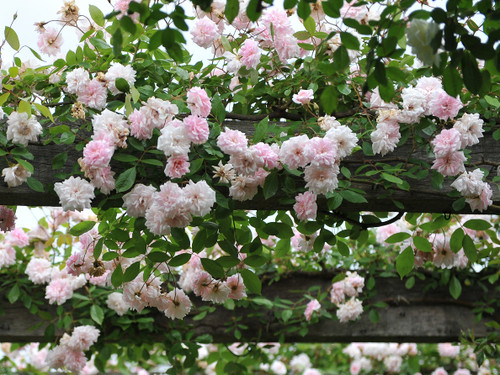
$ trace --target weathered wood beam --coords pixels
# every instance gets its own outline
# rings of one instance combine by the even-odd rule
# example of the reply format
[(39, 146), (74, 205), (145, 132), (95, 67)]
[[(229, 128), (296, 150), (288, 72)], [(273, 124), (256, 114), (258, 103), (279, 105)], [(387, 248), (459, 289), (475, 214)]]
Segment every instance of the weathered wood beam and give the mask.
[[(402, 342), (441, 342), (458, 341), (463, 332), (472, 332), (475, 337), (484, 337), (493, 330), (484, 324), (490, 320), (500, 321), (500, 311), (476, 323), (474, 310), (478, 302), (490, 297), (498, 297), (494, 284), (486, 290), (477, 285), (464, 286), (460, 298), (456, 300), (451, 297), (447, 285), (431, 289), (425, 286), (430, 284), (417, 279), (413, 289), (407, 289), (404, 282), (396, 277), (376, 277), (376, 287), (377, 293), (365, 302), (364, 306), (378, 302), (384, 302), (388, 307), (377, 309), (380, 319), (376, 324), (370, 321), (366, 311), (358, 321), (342, 324), (336, 320), (323, 318), (317, 323), (308, 326), (308, 332), (304, 337), (298, 333), (300, 324), (294, 323), (282, 324), (276, 318), (273, 310), (263, 317), (253, 308), (237, 308), (232, 311), (218, 307), (215, 311), (199, 321), (195, 321), (191, 318), (198, 312), (196, 308), (183, 322), (172, 321), (156, 311), (150, 313), (155, 319), (155, 326), (158, 330), (166, 332), (181, 325), (191, 324), (196, 335), (209, 334), (213, 336), (214, 342), (229, 343), (236, 341), (249, 342), (270, 342), (277, 341), (282, 333), (285, 342), (351, 342), (355, 341)], [(44, 341), (45, 323), (35, 329), (30, 329), (42, 320), (36, 315), (31, 315), (23, 305), (17, 303), (12, 305), (4, 301), (2, 307), (6, 313), (0, 317), (0, 342), (29, 342)], [(332, 274), (313, 274), (297, 273), (279, 281), (263, 287), (262, 296), (273, 302), (277, 297), (295, 302), (304, 296), (310, 287), (319, 286), (323, 292), (331, 286)], [(248, 330), (241, 330), (242, 338), (237, 341), (234, 336), (234, 322), (248, 326)], [(113, 330), (113, 318), (106, 318), (103, 325), (104, 330)], [(143, 332), (147, 340), (160, 340), (156, 335)], [(194, 304), (199, 307), (205, 303), (193, 297)], [(55, 311), (55, 307), (46, 305), (48, 310)], [(295, 331), (291, 332), (286, 330), (295, 327)]]
[[(458, 212), (454, 211), (452, 205), (456, 198), (449, 198), (448, 193), (453, 190), (450, 186), (452, 180), (447, 178), (440, 190), (434, 189), (431, 184), (431, 174), (425, 179), (420, 180), (401, 177), (409, 182), (410, 187), (409, 191), (398, 189), (396, 185), (377, 181), (377, 177), (358, 179), (354, 174), (357, 168), (369, 164), (371, 169), (381, 169), (380, 163), (394, 165), (401, 164), (411, 166), (415, 163), (426, 165), (428, 169), (432, 163), (432, 158), (422, 149), (413, 150), (411, 145), (407, 144), (384, 156), (367, 157), (358, 152), (342, 161), (341, 165), (349, 169), (352, 175), (352, 187), (364, 190), (367, 203), (357, 204), (344, 201), (337, 211), (382, 211), (402, 211), (393, 201), (402, 202), (405, 212), (471, 213), (468, 204)], [(44, 184), (46, 193), (39, 193), (32, 190), (25, 184), (15, 188), (8, 188), (4, 182), (0, 180), (0, 204), (11, 205), (44, 206), (59, 206), (59, 201), (55, 193), (49, 190), (53, 183), (59, 181), (55, 174), (62, 172), (79, 171), (74, 166), (81, 154), (69, 145), (29, 145), (29, 150), (34, 156), (35, 172), (33, 176)], [(484, 167), (495, 177), (500, 161), (500, 144), (489, 134), (484, 137), (479, 144), (470, 148), (471, 160), (469, 168)], [(280, 194), (266, 201), (260, 193), (254, 200), (242, 202), (235, 202), (235, 209), (291, 209), (291, 203), (280, 201)], [(249, 121), (226, 121), (223, 125), (252, 134), (254, 130), (254, 123)], [(68, 152), (68, 159), (63, 168), (59, 170), (52, 170), (52, 157), (62, 152)], [(495, 207), (491, 207), (484, 213), (500, 213), (500, 191), (493, 187), (493, 199)], [(161, 184), (166, 178), (158, 167), (156, 174), (151, 176), (151, 180)], [(318, 202), (320, 210), (328, 211), (325, 197), (319, 197)], [(5, 160), (0, 160), (0, 170), (7, 166)], [(303, 186), (303, 179), (297, 178), (297, 186)], [(120, 205), (122, 200), (116, 200), (110, 204)], [(222, 192), (227, 195), (229, 190), (221, 188)]]

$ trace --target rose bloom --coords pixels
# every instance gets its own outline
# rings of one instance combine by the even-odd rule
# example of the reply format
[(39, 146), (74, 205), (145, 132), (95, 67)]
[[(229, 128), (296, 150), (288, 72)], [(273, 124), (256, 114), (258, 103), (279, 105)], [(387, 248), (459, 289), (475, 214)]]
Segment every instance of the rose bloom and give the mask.
[(180, 178), (189, 172), (190, 166), (189, 159), (187, 155), (176, 155), (168, 157), (167, 164), (164, 171), (166, 176), (174, 179), (176, 178)]
[(248, 140), (243, 132), (227, 128), (222, 132), (221, 132), (217, 139), (217, 146), (225, 153), (230, 155), (240, 153), (246, 149), (248, 145)]
[(27, 181), (28, 177), (31, 177), (31, 172), (26, 169), (20, 164), (17, 164), (12, 167), (4, 168), (2, 171), (2, 175), (4, 178), (5, 183), (7, 183), (8, 187), (15, 187), (20, 185)]
[(213, 21), (206, 17), (201, 18), (203, 19), (198, 19), (195, 23), (194, 27), (190, 31), (193, 38), (193, 42), (200, 46), (200, 47), (207, 48), (211, 46), (215, 40), (219, 38), (220, 34), (216, 24)]
[(460, 100), (452, 97), (443, 90), (436, 94), (433, 95), (429, 103), (429, 107), (431, 114), (437, 117), (442, 120), (446, 120), (455, 118), (460, 110), (463, 106)]
[(208, 123), (206, 119), (197, 115), (190, 115), (183, 119), (183, 122), (186, 129), (187, 136), (192, 143), (197, 144), (201, 144), (205, 143), (208, 139), (209, 133), (209, 127)]
[(42, 127), (38, 121), (37, 121), (35, 116), (28, 117), (28, 114), (24, 112), (20, 113), (15, 111), (9, 115), (7, 122), (7, 133), (6, 131), (7, 140), (12, 140), (13, 144), (14, 143), (20, 144), (27, 147), (29, 141), (33, 142), (37, 141), (38, 137), (42, 132)]
[(304, 313), (304, 315), (307, 321), (311, 321), (310, 320), (314, 311), (319, 311), (321, 307), (321, 304), (316, 300), (318, 299), (313, 299), (308, 303)]
[(75, 210), (80, 211), (91, 206), (91, 201), (94, 197), (94, 187), (89, 182), (78, 177), (72, 176), (63, 182), (54, 183), (54, 190), (57, 194), (61, 203), (63, 210), (68, 211), (68, 210), (73, 211)]
[(211, 108), (211, 103), (205, 90), (199, 87), (194, 87), (189, 89), (187, 93), (187, 99), (186, 103), (188, 108), (190, 109), (192, 114), (206, 118), (210, 114)]
[(44, 28), (40, 35), (39, 35), (37, 44), (41, 52), (50, 56), (54, 56), (58, 54), (61, 48), (63, 41), (63, 39), (58, 30), (51, 28)]
[(241, 65), (242, 64), (248, 69), (252, 69), (256, 68), (260, 61), (261, 51), (259, 47), (257, 42), (252, 39), (246, 39), (242, 45), (239, 52)]
[(306, 221), (310, 219), (315, 220), (317, 212), (316, 195), (310, 191), (303, 193), (296, 196), (296, 202), (293, 207), (298, 219), (301, 221)]
[(313, 90), (310, 89), (308, 90), (301, 89), (298, 93), (299, 94), (295, 94), (292, 96), (292, 100), (294, 103), (304, 105), (310, 103), (310, 102), (313, 98)]
[(431, 168), (436, 170), (444, 176), (455, 176), (460, 173), (465, 171), (464, 163), (466, 160), (463, 151), (455, 151), (447, 154), (443, 157), (436, 158)]

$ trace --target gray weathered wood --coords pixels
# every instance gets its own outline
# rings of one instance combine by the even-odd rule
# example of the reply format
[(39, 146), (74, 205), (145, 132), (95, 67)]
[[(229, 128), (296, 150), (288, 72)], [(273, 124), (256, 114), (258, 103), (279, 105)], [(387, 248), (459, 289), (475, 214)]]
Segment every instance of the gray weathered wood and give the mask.
[[(356, 204), (344, 201), (337, 211), (402, 211), (393, 201), (400, 201), (404, 206), (404, 212), (432, 212), (455, 213), (452, 205), (456, 198), (448, 198), (448, 193), (453, 190), (450, 186), (452, 179), (446, 179), (441, 190), (436, 190), (431, 186), (430, 177), (423, 180), (407, 179), (410, 185), (410, 191), (398, 190), (394, 184), (384, 184), (373, 177), (371, 181), (366, 178), (362, 181), (353, 174), (358, 167), (368, 164), (380, 169), (377, 163), (384, 163), (394, 165), (401, 163), (410, 165), (414, 163), (427, 163), (428, 166), (432, 165), (432, 158), (424, 150), (411, 151), (411, 145), (407, 144), (384, 156), (365, 157), (362, 152), (358, 152), (342, 161), (341, 165), (349, 169), (353, 175), (352, 186), (365, 191), (368, 203)], [(29, 149), (35, 157), (33, 163), (35, 167), (35, 172), (33, 176), (44, 184), (46, 188), (46, 193), (39, 193), (32, 190), (25, 184), (15, 188), (8, 188), (4, 182), (0, 180), (0, 204), (13, 205), (42, 206), (59, 206), (58, 196), (50, 190), (53, 183), (59, 181), (55, 175), (60, 172), (71, 172), (78, 158), (82, 156), (81, 152), (76, 152), (72, 146), (51, 144), (46, 146), (36, 145), (29, 145)], [(500, 144), (490, 134), (485, 136), (478, 145), (471, 147), (471, 163), (469, 170), (481, 166), (489, 170), (491, 176), (496, 176), (498, 166), (500, 166)], [(266, 202), (262, 197), (243, 202), (235, 202), (235, 208), (244, 209), (292, 209), (289, 202), (281, 203), (279, 194)], [(253, 133), (254, 123), (249, 121), (227, 121), (223, 125), (241, 130), (248, 134)], [(54, 171), (51, 166), (53, 157), (62, 152), (68, 152), (68, 159), (64, 167), (60, 170)], [(495, 207), (491, 207), (484, 213), (500, 213), (500, 191), (493, 186), (493, 199)], [(162, 170), (158, 167), (152, 179), (159, 183), (166, 180)], [(321, 210), (328, 211), (324, 197), (319, 197), (318, 204)], [(468, 204), (459, 213), (471, 213)], [(0, 162), (0, 170), (7, 166), (2, 158)], [(117, 200), (109, 204), (121, 205), (121, 200)], [(300, 177), (297, 181), (297, 186), (304, 185)], [(221, 191), (227, 195), (227, 189), (222, 187)]]
[[(230, 343), (235, 341), (252, 342), (268, 342), (277, 341), (282, 331), (285, 342), (349, 342), (356, 341), (405, 342), (439, 342), (458, 341), (463, 332), (471, 331), (477, 337), (484, 337), (493, 330), (484, 324), (491, 319), (499, 321), (500, 311), (493, 316), (485, 316), (482, 321), (476, 323), (474, 311), (475, 303), (490, 297), (499, 297), (492, 286), (486, 291), (477, 285), (464, 286), (462, 294), (457, 301), (450, 296), (447, 286), (425, 290), (425, 282), (418, 280), (412, 289), (406, 289), (403, 281), (396, 277), (385, 278), (377, 277), (376, 285), (377, 294), (369, 298), (365, 305), (380, 302), (386, 303), (388, 307), (376, 309), (380, 316), (379, 322), (375, 324), (370, 321), (366, 311), (358, 321), (344, 324), (323, 317), (318, 323), (309, 325), (308, 335), (302, 336), (297, 331), (288, 333), (283, 329), (293, 327), (294, 323), (284, 325), (276, 319), (273, 310), (268, 315), (259, 317), (253, 309), (238, 308), (233, 311), (217, 308), (215, 312), (198, 321), (191, 319), (197, 313), (196, 308), (184, 321), (192, 325), (196, 335), (211, 334), (216, 342)], [(5, 311), (5, 315), (0, 316), (0, 341), (29, 342), (44, 340), (45, 323), (32, 331), (30, 328), (41, 321), (36, 315), (32, 315), (20, 304), (11, 305), (4, 301), (1, 306)], [(276, 298), (287, 299), (295, 302), (301, 299), (310, 287), (318, 286), (325, 292), (331, 286), (332, 274), (311, 274), (297, 273), (269, 285), (264, 285), (262, 295), (272, 301)], [(171, 321), (158, 312), (154, 312), (155, 326), (160, 330), (168, 330), (179, 325), (179, 321)], [(242, 330), (242, 337), (239, 341), (235, 339), (233, 326), (235, 322), (248, 326), (248, 330)], [(107, 319), (102, 328), (110, 330), (114, 319)], [(196, 306), (204, 305), (202, 301), (193, 297), (193, 301)], [(48, 310), (55, 311), (54, 307), (47, 305)], [(147, 338), (154, 341), (154, 334)], [(330, 312), (335, 315), (335, 309)]]

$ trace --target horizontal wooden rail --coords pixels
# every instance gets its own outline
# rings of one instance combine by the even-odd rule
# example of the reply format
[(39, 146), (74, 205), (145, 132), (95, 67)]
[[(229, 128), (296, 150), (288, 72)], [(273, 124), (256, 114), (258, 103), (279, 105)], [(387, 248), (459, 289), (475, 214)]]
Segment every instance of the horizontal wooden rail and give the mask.
[[(446, 179), (441, 189), (437, 190), (432, 187), (430, 173), (427, 178), (420, 180), (401, 177), (409, 182), (410, 187), (408, 191), (398, 189), (396, 185), (378, 180), (376, 176), (362, 181), (354, 175), (357, 168), (364, 165), (371, 165), (371, 169), (381, 170), (381, 163), (392, 165), (402, 164), (411, 166), (414, 162), (429, 169), (433, 159), (423, 150), (414, 151), (408, 143), (383, 157), (379, 156), (367, 157), (360, 151), (342, 161), (341, 166), (348, 168), (352, 175), (351, 186), (364, 191), (367, 203), (355, 204), (344, 200), (338, 211), (382, 211), (428, 212), (457, 213), (471, 213), (468, 205), (459, 211), (455, 211), (452, 206), (456, 198), (450, 198), (447, 194), (453, 190), (450, 186), (452, 179)], [(80, 172), (75, 162), (83, 154), (74, 150), (73, 146), (49, 144), (44, 146), (36, 145), (29, 145), (29, 150), (34, 156), (33, 162), (35, 169), (33, 177), (39, 180), (45, 187), (46, 193), (39, 193), (32, 190), (25, 184), (15, 188), (8, 188), (4, 182), (0, 181), (0, 204), (11, 205), (44, 206), (59, 206), (59, 199), (51, 189), (54, 182), (61, 181), (55, 176), (61, 172)], [(470, 148), (471, 158), (469, 170), (480, 166), (489, 170), (492, 176), (496, 176), (497, 168), (500, 164), (500, 145), (490, 134), (481, 139), (481, 143)], [(289, 210), (293, 206), (288, 202), (284, 202), (279, 195), (267, 201), (260, 193), (255, 199), (243, 202), (235, 202), (235, 209), (278, 209)], [(254, 123), (249, 121), (225, 121), (224, 126), (243, 131), (247, 134), (253, 134)], [(63, 168), (59, 170), (52, 170), (52, 157), (62, 152), (68, 152), (68, 158)], [(500, 213), (500, 191), (493, 186), (493, 199), (495, 207), (491, 207), (484, 213)], [(161, 168), (157, 168), (150, 180), (161, 184), (166, 179)], [(318, 197), (319, 210), (328, 211), (325, 197)], [(120, 206), (122, 200), (116, 200), (108, 203)], [(5, 160), (0, 160), (0, 169), (6, 167)], [(297, 186), (304, 185), (302, 179), (297, 178)], [(227, 196), (228, 189), (221, 187), (221, 192)], [(400, 202), (405, 208), (401, 209), (394, 201)], [(152, 181), (140, 181), (146, 183)]]
[[(209, 334), (213, 337), (214, 342), (229, 343), (236, 341), (251, 342), (270, 342), (277, 341), (282, 333), (285, 342), (350, 342), (357, 341), (368, 342), (372, 341), (385, 342), (446, 342), (459, 340), (463, 332), (471, 332), (476, 337), (484, 337), (494, 330), (484, 324), (490, 320), (500, 321), (500, 311), (494, 316), (484, 316), (482, 321), (477, 322), (473, 310), (480, 300), (498, 296), (495, 286), (489, 285), (486, 290), (477, 284), (463, 287), (462, 295), (456, 300), (451, 297), (447, 287), (428, 288), (429, 281), (417, 280), (412, 289), (406, 289), (404, 281), (395, 277), (376, 277), (375, 286), (376, 294), (364, 301), (364, 306), (369, 306), (377, 302), (384, 302), (388, 307), (376, 308), (380, 318), (378, 323), (372, 323), (366, 310), (358, 321), (340, 324), (336, 319), (321, 318), (318, 323), (308, 325), (308, 332), (304, 336), (299, 333), (300, 323), (290, 321), (284, 324), (278, 320), (271, 309), (267, 315), (258, 314), (264, 309), (244, 308), (229, 310), (219, 307), (203, 319), (198, 321), (191, 319), (200, 309), (194, 308), (191, 314), (182, 322), (169, 320), (155, 309), (148, 314), (155, 319), (155, 328), (162, 332), (183, 327), (194, 331), (196, 335)], [(0, 342), (30, 342), (43, 341), (46, 324), (30, 329), (42, 320), (36, 315), (31, 315), (22, 304), (17, 303), (12, 305), (4, 300), (1, 305), (6, 314), (0, 316)], [(272, 302), (277, 298), (299, 301), (311, 287), (316, 286), (326, 292), (331, 285), (332, 274), (313, 274), (297, 273), (269, 285), (264, 285), (261, 296)], [(102, 329), (108, 332), (102, 337), (110, 337), (113, 330), (121, 328), (114, 326), (115, 315), (105, 318)], [(236, 323), (247, 326), (248, 330), (241, 330), (242, 336), (238, 341), (234, 335), (234, 328)], [(161, 340), (156, 334), (141, 331), (141, 337), (150, 341)], [(199, 307), (206, 304), (193, 296), (193, 303)], [(55, 307), (46, 305), (48, 310), (55, 311)], [(286, 330), (295, 327), (296, 331), (290, 332)], [(335, 309), (330, 312), (335, 316)]]

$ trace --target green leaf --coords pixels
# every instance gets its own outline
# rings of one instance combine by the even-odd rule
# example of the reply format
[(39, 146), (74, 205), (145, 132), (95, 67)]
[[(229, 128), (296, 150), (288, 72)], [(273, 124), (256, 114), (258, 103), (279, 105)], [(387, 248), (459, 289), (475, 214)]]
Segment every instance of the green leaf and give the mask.
[(484, 220), (480, 219), (470, 219), (463, 224), (465, 227), (474, 230), (483, 231), (488, 229), (492, 226), (491, 225), (490, 223)]
[(464, 53), (461, 61), (462, 65), (462, 71), (464, 83), (467, 89), (474, 94), (478, 94), (482, 86), (483, 81), (481, 73), (478, 67), (477, 61), (468, 51)]
[(18, 51), (20, 47), (20, 44), (19, 39), (17, 34), (13, 29), (8, 26), (5, 26), (4, 33), (5, 39), (8, 43), (14, 50)]
[(95, 226), (96, 222), (94, 221), (84, 221), (79, 223), (74, 226), (69, 230), (69, 234), (73, 235), (74, 236), (80, 236), (85, 233), (89, 231)]
[(338, 105), (338, 92), (334, 86), (326, 86), (320, 96), (320, 101), (321, 105), (326, 113), (330, 114), (334, 111), (335, 111)]
[(168, 261), (171, 257), (170, 255), (163, 251), (153, 251), (148, 254), (147, 258), (151, 261), (155, 263), (159, 263)]
[(463, 248), (466, 255), (469, 260), (473, 263), (477, 260), (477, 250), (472, 239), (469, 235), (465, 235), (462, 242)]
[(340, 254), (347, 257), (347, 256), (351, 255), (350, 254), (349, 248), (346, 243), (340, 240), (338, 240), (337, 243), (337, 248)]
[(411, 247), (407, 247), (404, 251), (400, 253), (396, 259), (396, 268), (399, 275), (400, 275), (401, 279), (406, 275), (413, 269), (414, 261), (414, 255), (413, 251)]
[(263, 9), (262, 3), (261, 1), (263, 0), (250, 0), (247, 7), (246, 13), (250, 21), (257, 21), (260, 16)]
[(267, 259), (265, 257), (258, 255), (251, 255), (244, 259), (244, 263), (252, 267), (260, 267), (267, 263)]
[(265, 182), (263, 187), (263, 191), (265, 199), (268, 199), (272, 197), (277, 193), (279, 185), (279, 181), (278, 174), (274, 172), (272, 173), (271, 173), (266, 177)]
[(111, 276), (111, 282), (114, 287), (117, 288), (123, 283), (123, 271), (120, 263), (118, 265), (113, 272), (113, 273)]
[(44, 188), (43, 184), (38, 180), (32, 177), (28, 177), (27, 180), (27, 185), (33, 190), (37, 192), (43, 193), (45, 191)]
[(218, 122), (222, 124), (224, 120), (226, 115), (226, 111), (221, 99), (219, 95), (215, 94), (212, 98), (212, 111), (214, 114)]
[(39, 110), (42, 115), (48, 118), (53, 122), (54, 122), (53, 116), (49, 109), (45, 106), (38, 103), (34, 103), (35, 107)]
[(455, 97), (460, 94), (463, 84), (462, 80), (459, 73), (456, 69), (449, 65), (444, 69), (443, 74), (443, 88), (450, 96)]
[(89, 12), (91, 16), (94, 21), (98, 26), (103, 27), (105, 23), (105, 20), (104, 15), (101, 10), (97, 7), (93, 5), (89, 5)]
[(396, 233), (388, 237), (385, 241), (387, 243), (396, 243), (401, 242), (411, 237), (411, 236), (409, 233), (405, 232), (398, 232), (400, 233)]
[(270, 118), (266, 117), (258, 123), (255, 127), (255, 132), (253, 136), (253, 140), (254, 144), (258, 143), (259, 142), (267, 136), (269, 119)]
[(184, 228), (171, 228), (171, 234), (172, 238), (175, 242), (177, 244), (182, 248), (180, 249), (186, 249), (190, 248), (190, 240)]
[(135, 279), (139, 273), (140, 271), (140, 261), (134, 263), (127, 267), (124, 273), (123, 278), (123, 282), (129, 282)]
[(24, 100), (21, 100), (19, 103), (18, 108), (18, 112), (21, 113), (27, 113), (29, 117), (31, 115), (32, 107), (30, 103)]
[(413, 242), (416, 248), (423, 252), (432, 252), (432, 246), (431, 244), (426, 238), (418, 236), (414, 236), (416, 237), (413, 237)]
[(345, 191), (340, 191), (340, 195), (346, 200), (352, 203), (367, 203), (367, 200), (360, 194), (350, 190), (343, 190)]
[(120, 193), (129, 190), (134, 184), (136, 177), (136, 169), (137, 168), (133, 167), (128, 169), (120, 175), (116, 181), (116, 192)]
[(68, 155), (66, 151), (56, 155), (52, 160), (52, 169), (55, 170), (61, 169), (67, 161)]
[(237, 0), (227, 0), (225, 8), (224, 14), (229, 24), (231, 24), (233, 21), (237, 16), (239, 12), (239, 1)]
[(251, 271), (247, 269), (241, 269), (240, 273), (243, 279), (244, 283), (246, 287), (251, 293), (260, 294), (261, 294), (262, 284), (259, 278), (256, 274)]
[(225, 277), (225, 273), (223, 268), (215, 261), (207, 258), (201, 258), (201, 262), (204, 269), (213, 277), (217, 279), (222, 279)]
[(316, 24), (314, 19), (312, 18), (314, 17), (308, 17), (308, 18), (304, 20), (303, 24), (306, 29), (311, 35), (315, 33), (316, 29)]
[(130, 87), (129, 83), (123, 78), (119, 77), (115, 79), (115, 85), (118, 90), (125, 93), (129, 92), (130, 88)]
[(341, 32), (340, 34), (341, 40), (344, 46), (348, 49), (355, 50), (359, 50), (360, 48), (360, 43), (357, 37), (347, 32)]
[(7, 297), (8, 301), (12, 304), (16, 302), (18, 300), (21, 293), (20, 289), (18, 284), (16, 283), (9, 291), (7, 294)]
[(390, 182), (397, 184), (402, 184), (404, 181), (401, 179), (393, 175), (383, 172), (381, 173), (381, 177)]
[(286, 323), (292, 316), (293, 315), (293, 311), (289, 309), (287, 309), (282, 311), (281, 316), (282, 320)]
[(451, 281), (450, 279), (449, 290), (451, 295), (454, 299), (458, 299), (460, 296), (462, 291), (462, 287), (460, 281), (454, 276), (452, 276)]
[(10, 95), (10, 93), (8, 92), (4, 93), (0, 96), (0, 106), (1, 106), (6, 102)]
[(184, 254), (180, 254), (172, 258), (168, 263), (168, 265), (172, 267), (177, 267), (186, 264), (191, 258), (191, 254), (187, 253), (182, 253)]
[(465, 234), (462, 228), (457, 228), (453, 233), (451, 236), (450, 241), (450, 247), (453, 252), (456, 253), (462, 248), (463, 239), (465, 235)]
[(97, 324), (101, 325), (104, 319), (104, 312), (102, 308), (100, 306), (96, 305), (92, 305), (90, 311), (90, 315), (93, 321), (94, 320)]
[(266, 224), (263, 228), (264, 232), (270, 235), (274, 235), (280, 238), (290, 238), (294, 236), (294, 234), (292, 230), (288, 224), (282, 223), (281, 223), (274, 222)]
[(115, 56), (119, 57), (121, 54), (123, 42), (123, 36), (122, 32), (120, 28), (117, 28), (113, 34), (112, 37), (112, 42), (113, 52)]
[(336, 71), (340, 71), (343, 70), (349, 66), (350, 62), (350, 60), (347, 49), (344, 45), (339, 46), (333, 55), (333, 66)]
[(311, 12), (311, 8), (309, 2), (305, 0), (300, 0), (297, 6), (297, 15), (303, 20), (307, 19), (310, 16)]

